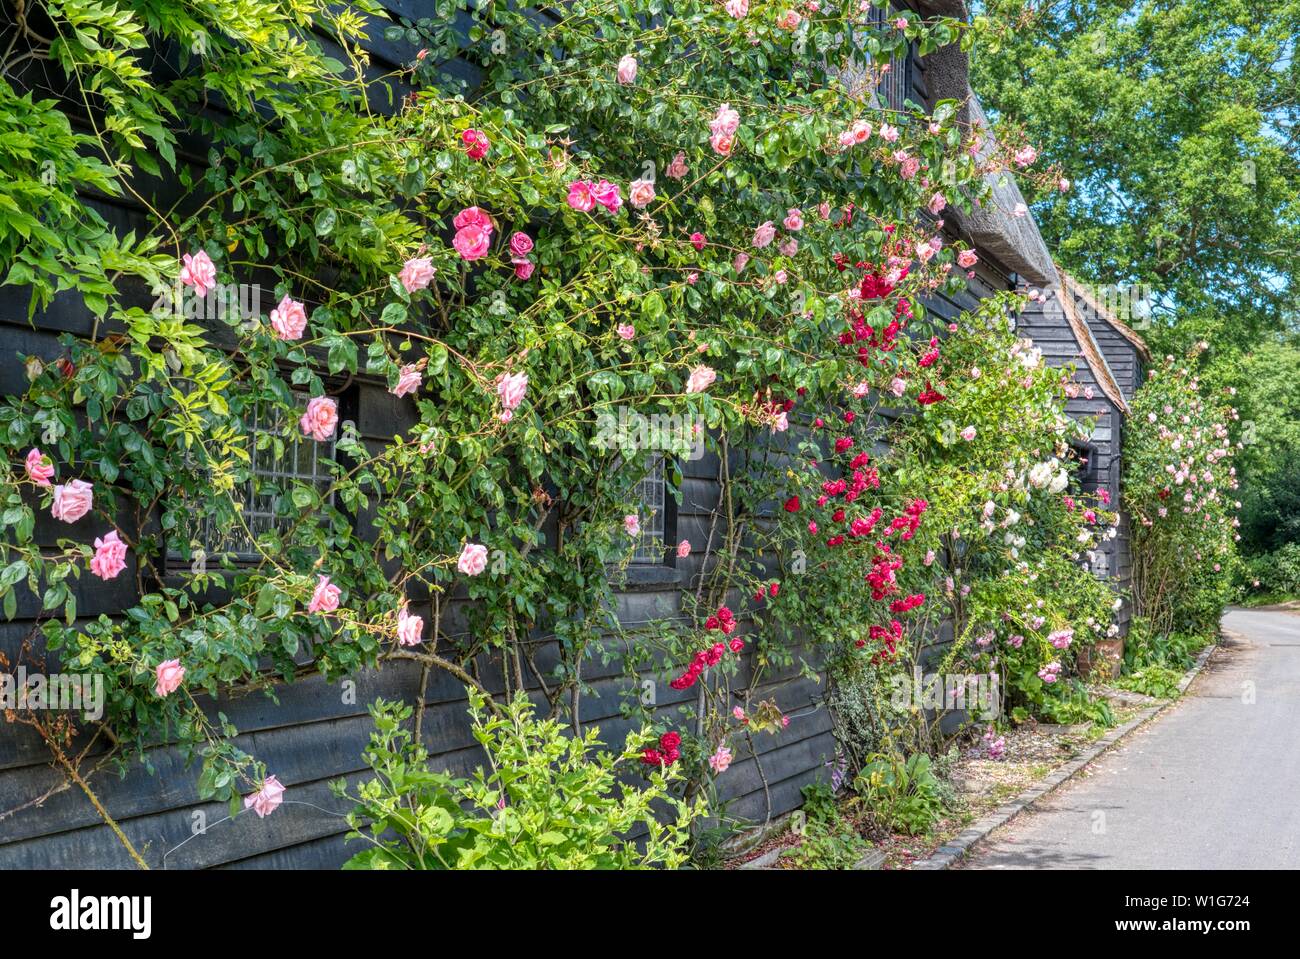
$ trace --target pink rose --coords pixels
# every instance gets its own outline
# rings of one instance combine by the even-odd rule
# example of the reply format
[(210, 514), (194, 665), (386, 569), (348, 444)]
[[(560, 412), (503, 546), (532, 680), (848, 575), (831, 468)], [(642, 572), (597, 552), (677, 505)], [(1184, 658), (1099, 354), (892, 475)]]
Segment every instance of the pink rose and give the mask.
[(678, 151), (675, 155), (665, 171), (666, 175), (673, 179), (680, 179), (684, 178), (688, 171), (684, 151)]
[(741, 252), (734, 257), (732, 266), (734, 271), (739, 274), (744, 270), (750, 258), (748, 254)]
[(66, 484), (54, 487), (51, 513), (54, 518), (69, 523), (73, 523), (85, 516), (92, 508), (93, 485), (84, 481), (75, 479)]
[(961, 430), (960, 435), (962, 439), (968, 442), (973, 441), (977, 433), (975, 426), (968, 426)]
[(115, 530), (108, 533), (103, 537), (94, 539), (94, 544), (96, 551), (90, 563), (91, 573), (105, 580), (114, 578), (126, 568), (125, 558), (127, 553), (127, 546), (120, 541), (118, 534)]
[(257, 792), (244, 798), (244, 808), (251, 808), (260, 818), (264, 818), (272, 813), (281, 804), (285, 788), (274, 775), (266, 778)]
[(470, 576), (478, 576), (486, 569), (488, 552), (486, 545), (467, 543), (463, 548), (458, 560), (457, 566), (460, 572)]
[(327, 575), (318, 575), (318, 581), (307, 609), (308, 613), (332, 612), (338, 608), (341, 589), (332, 583)]
[(593, 185), (588, 181), (573, 181), (569, 186), (567, 202), (570, 207), (580, 212), (588, 212), (593, 209), (595, 202), (593, 191)]
[(777, 19), (776, 24), (779, 28), (791, 31), (796, 30), (802, 21), (801, 15), (796, 10), (786, 10)]
[(457, 230), (469, 227), (476, 227), (489, 233), (494, 230), (494, 224), (490, 216), (484, 211), (476, 206), (471, 206), (460, 211), (453, 219), (453, 225)]
[(431, 258), (423, 257), (407, 259), (398, 275), (399, 280), (409, 294), (427, 288), (430, 284), (437, 270), (432, 266)]
[(638, 70), (638, 64), (636, 58), (630, 55), (625, 55), (619, 61), (617, 67), (617, 79), (620, 84), (630, 84), (634, 82), (636, 78)]
[(635, 538), (640, 535), (640, 529), (639, 516), (636, 514), (626, 514), (623, 519), (623, 526), (628, 536)]
[(397, 397), (402, 397), (417, 390), (420, 386), (422, 381), (422, 374), (415, 364), (407, 364), (400, 368), (398, 384), (389, 391)]
[(185, 675), (185, 668), (180, 665), (179, 659), (172, 659), (160, 663), (155, 670), (155, 694), (160, 697), (165, 697), (180, 687)]
[(891, 143), (897, 141), (899, 137), (899, 132), (897, 128), (887, 124), (883, 124), (879, 129), (879, 136), (884, 140)]
[(529, 257), (515, 257), (511, 260), (516, 278), (522, 281), (529, 280), (535, 269), (535, 264)]
[(628, 200), (631, 205), (639, 209), (647, 206), (655, 197), (655, 186), (652, 180), (638, 179), (630, 182)]
[(37, 448), (32, 448), (27, 455), (25, 462), (26, 470), (28, 476), (32, 482), (41, 487), (49, 487), (55, 472), (52, 462)]
[(723, 103), (719, 108), (715, 116), (709, 125), (712, 133), (730, 136), (734, 135), (738, 129), (740, 119), (737, 111), (731, 108), (728, 103)]
[(269, 314), (270, 323), (277, 337), (282, 340), (289, 341), (300, 339), (304, 332), (307, 322), (307, 317), (303, 303), (293, 300), (286, 294), (277, 306)]
[(477, 225), (468, 225), (458, 230), (453, 239), (452, 245), (465, 261), (473, 261), (481, 258), (486, 255), (490, 248), (491, 240), (491, 230)]
[(942, 193), (936, 192), (931, 198), (928, 205), (928, 209), (932, 215), (936, 215), (946, 208), (947, 203), (946, 198)]
[(772, 241), (775, 235), (775, 229), (771, 221), (766, 221), (755, 229), (752, 240), (752, 245), (756, 248), (763, 248), (769, 245)]
[(595, 201), (606, 208), (610, 212), (616, 212), (621, 208), (623, 200), (618, 186), (602, 178), (592, 188), (592, 195)]
[(697, 393), (704, 392), (716, 379), (716, 372), (706, 365), (701, 364), (696, 366), (691, 372), (686, 387), (686, 393)]
[(534, 247), (534, 243), (529, 235), (521, 231), (515, 231), (511, 237), (509, 244), (510, 251), (513, 256), (525, 256), (532, 251)]
[(802, 211), (798, 208), (790, 208), (783, 222), (784, 227), (789, 231), (796, 232), (802, 229), (804, 225), (804, 221)]
[(216, 269), (206, 251), (201, 250), (192, 256), (188, 254), (183, 255), (183, 266), (180, 272), (180, 279), (183, 285), (192, 286), (199, 297), (205, 297), (207, 292), (216, 286)]
[(300, 419), (300, 428), (304, 434), (319, 442), (329, 440), (334, 434), (338, 419), (336, 401), (332, 398), (322, 396), (311, 399)]
[(404, 605), (398, 613), (397, 635), (399, 644), (403, 646), (412, 646), (420, 643), (423, 626), (423, 621), (422, 617), (411, 615)]
[(729, 767), (732, 761), (732, 754), (730, 749), (724, 745), (719, 745), (714, 753), (709, 758), (709, 765), (715, 774), (720, 774), (726, 771)]
[(905, 179), (910, 179), (914, 178), (920, 167), (920, 162), (918, 158), (908, 155), (901, 163), (900, 172), (900, 176)]
[(469, 158), (476, 161), (482, 159), (488, 154), (490, 147), (490, 139), (481, 131), (472, 128), (464, 131), (461, 138), (467, 154)]
[(787, 257), (791, 257), (795, 256), (799, 248), (799, 243), (795, 238), (791, 237), (781, 243), (778, 248), (781, 253)]
[(725, 7), (726, 12), (732, 17), (736, 19), (742, 19), (747, 15), (749, 8), (749, 0), (726, 0)]
[(524, 373), (504, 374), (497, 380), (497, 392), (506, 410), (514, 410), (521, 404), (526, 394), (528, 383), (528, 376)]
[(676, 556), (679, 558), (685, 558), (689, 556), (691, 552), (691, 545), (689, 539), (682, 539), (676, 547)]
[(697, 231), (692, 233), (689, 239), (692, 246), (698, 251), (702, 251), (707, 243), (705, 235)]
[(1037, 152), (1035, 148), (1031, 146), (1026, 146), (1014, 153), (1014, 161), (1016, 165), (1022, 168), (1030, 166), (1037, 158)]
[(733, 146), (734, 136), (726, 134), (716, 133), (710, 136), (710, 143), (715, 152), (722, 156), (729, 156)]
[(957, 257), (957, 261), (959, 266), (964, 269), (968, 269), (974, 266), (978, 260), (977, 254), (972, 250), (962, 250)]
[(635, 327), (631, 324), (619, 324), (616, 329), (617, 335), (624, 340), (631, 341), (635, 336)]
[(903, 396), (906, 390), (906, 381), (901, 378), (895, 377), (891, 382), (889, 387), (890, 391), (894, 396), (899, 397)]

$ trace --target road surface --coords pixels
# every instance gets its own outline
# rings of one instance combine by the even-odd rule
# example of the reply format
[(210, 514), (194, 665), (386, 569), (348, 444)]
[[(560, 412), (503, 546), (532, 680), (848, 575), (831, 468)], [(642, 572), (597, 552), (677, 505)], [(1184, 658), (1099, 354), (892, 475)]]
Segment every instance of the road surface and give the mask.
[(977, 844), (964, 868), (1203, 869), (1300, 868), (1300, 646), (1300, 615), (1292, 612), (1230, 609), (1224, 618), (1225, 628), (1236, 635), (1216, 652), (1180, 702), (1131, 735), (1077, 776)]

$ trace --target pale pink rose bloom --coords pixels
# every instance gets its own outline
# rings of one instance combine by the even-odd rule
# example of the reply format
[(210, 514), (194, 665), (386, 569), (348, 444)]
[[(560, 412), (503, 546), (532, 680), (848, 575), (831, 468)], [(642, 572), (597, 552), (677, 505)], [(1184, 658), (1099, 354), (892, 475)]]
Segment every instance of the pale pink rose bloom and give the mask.
[(172, 659), (160, 663), (155, 670), (155, 694), (160, 697), (165, 697), (179, 688), (184, 678), (186, 671), (184, 667), (180, 665), (179, 659)]
[(403, 646), (412, 646), (420, 643), (424, 624), (422, 617), (411, 615), (404, 605), (399, 612), (397, 628), (398, 643)]
[(644, 208), (655, 199), (655, 188), (654, 181), (650, 180), (639, 179), (631, 182), (629, 186), (628, 203), (637, 208)]
[(738, 705), (733, 708), (732, 713), (734, 718), (739, 721), (743, 721), (745, 718), (745, 714), (744, 709)]
[(485, 570), (487, 563), (488, 551), (486, 546), (479, 544), (467, 543), (463, 548), (457, 563), (457, 567), (460, 572), (470, 576), (478, 576)]
[(870, 389), (870, 385), (865, 381), (860, 381), (853, 387), (852, 392), (856, 398), (862, 398), (866, 396)]
[(66, 484), (54, 487), (51, 513), (54, 518), (69, 523), (74, 523), (87, 514), (92, 507), (93, 493), (93, 485), (85, 481), (73, 479)]
[(804, 221), (802, 211), (798, 208), (790, 208), (783, 222), (783, 226), (789, 231), (796, 232), (802, 229), (804, 225)]
[(897, 377), (892, 380), (889, 388), (891, 393), (897, 397), (903, 396), (906, 390), (906, 381)]
[(417, 390), (420, 386), (422, 381), (422, 374), (415, 364), (406, 364), (400, 368), (398, 384), (389, 391), (395, 396), (402, 397)]
[(684, 178), (688, 171), (684, 151), (678, 151), (675, 155), (665, 171), (667, 176), (674, 179), (680, 179)]
[(932, 122), (927, 126), (928, 132), (932, 135), (938, 135), (941, 131), (942, 128), (939, 122)]
[(524, 373), (504, 374), (497, 381), (497, 392), (506, 410), (514, 410), (521, 404), (526, 394), (528, 383), (528, 376)]
[(678, 558), (685, 558), (689, 556), (691, 551), (691, 545), (688, 539), (684, 539), (676, 546), (676, 554)]
[(272, 813), (281, 804), (285, 788), (274, 775), (267, 777), (258, 791), (244, 798), (244, 808), (251, 808), (260, 818), (264, 818)]
[(894, 25), (896, 29), (901, 31), (906, 29), (908, 25), (908, 19), (901, 17), (894, 19)]
[(710, 138), (710, 145), (716, 153), (722, 156), (729, 156), (733, 146), (734, 139), (734, 135), (719, 133), (713, 133)]
[(304, 434), (319, 442), (330, 439), (334, 434), (338, 419), (336, 400), (328, 397), (314, 397), (309, 401), (305, 410), (300, 419), (300, 428)]
[(604, 179), (600, 179), (592, 188), (592, 195), (596, 202), (602, 205), (610, 212), (616, 212), (621, 208), (623, 201), (619, 186)]
[(491, 230), (477, 225), (469, 225), (458, 230), (453, 239), (452, 245), (465, 261), (473, 261), (481, 258), (488, 253), (491, 243)]
[(738, 129), (740, 120), (739, 113), (730, 107), (729, 103), (723, 103), (719, 108), (715, 116), (709, 125), (712, 133), (732, 137)]
[(934, 562), (935, 556), (935, 551), (931, 549), (932, 550), (927, 550), (923, 564), (928, 567)]
[(778, 269), (773, 275), (773, 280), (779, 285), (784, 285), (788, 279), (788, 273), (783, 269)]
[(928, 209), (932, 215), (936, 215), (946, 208), (947, 204), (946, 198), (942, 193), (936, 192), (931, 198), (928, 205)]
[(975, 426), (967, 426), (959, 433), (962, 439), (968, 442), (973, 441), (977, 433)]
[(829, 219), (831, 212), (831, 204), (827, 201), (822, 201), (818, 207), (818, 213), (821, 219), (825, 220)]
[(636, 514), (626, 514), (623, 518), (623, 526), (628, 536), (635, 538), (640, 535), (640, 527), (639, 516)]
[(775, 417), (772, 428), (774, 432), (785, 432), (788, 428), (788, 416), (786, 412), (782, 411)]
[(506, 409), (501, 412), (498, 416), (498, 418), (503, 424), (507, 424), (511, 422), (513, 418), (513, 411)]
[(25, 462), (26, 471), (29, 478), (37, 485), (43, 487), (49, 487), (55, 472), (53, 464), (38, 448), (32, 448), (27, 455)]
[(691, 371), (686, 388), (686, 393), (697, 393), (704, 392), (716, 379), (716, 372), (706, 365), (700, 364)]
[(741, 252), (736, 254), (733, 260), (733, 269), (738, 275), (744, 270), (750, 258), (748, 254)]
[(840, 146), (847, 149), (855, 145), (856, 141), (852, 130), (844, 130), (838, 136), (838, 142)]
[(580, 212), (588, 212), (593, 209), (595, 202), (593, 194), (593, 185), (588, 181), (573, 181), (569, 186), (567, 202), (570, 207)]
[(794, 237), (788, 238), (779, 245), (779, 249), (782, 254), (788, 257), (795, 256), (799, 248), (799, 243)]
[(215, 267), (206, 251), (201, 250), (192, 256), (188, 254), (183, 255), (183, 266), (180, 272), (180, 279), (183, 285), (194, 287), (198, 297), (204, 297), (209, 290), (214, 288), (216, 284), (216, 272)]
[(1065, 178), (1061, 178), (1058, 182), (1058, 189), (1063, 193), (1069, 191), (1071, 184), (1069, 179)]
[(732, 753), (730, 749), (724, 745), (719, 745), (714, 753), (709, 758), (709, 764), (715, 774), (720, 774), (726, 771), (732, 763)]
[(883, 124), (879, 129), (879, 136), (888, 143), (896, 142), (899, 137), (899, 132), (896, 127), (888, 124)]
[(616, 329), (617, 335), (624, 340), (631, 341), (635, 336), (635, 327), (631, 324), (619, 324)]
[(509, 243), (510, 252), (515, 256), (524, 256), (531, 252), (534, 247), (534, 243), (531, 237), (527, 234), (521, 231), (516, 231), (512, 236)]
[(728, 14), (735, 19), (742, 19), (749, 13), (749, 0), (726, 0), (725, 9)]
[(318, 581), (307, 609), (308, 613), (332, 612), (338, 608), (341, 592), (340, 588), (330, 582), (330, 578), (325, 575), (318, 575)]
[(431, 258), (425, 257), (417, 257), (406, 260), (397, 278), (409, 294), (427, 288), (431, 282), (437, 270), (432, 266)]
[(1026, 216), (1028, 211), (1027, 206), (1022, 202), (1018, 202), (1015, 206), (1013, 213), (1014, 217), (1022, 218)]
[(1037, 152), (1035, 148), (1031, 146), (1026, 146), (1014, 153), (1014, 161), (1019, 167), (1024, 168), (1032, 164), (1037, 158)]
[(114, 578), (126, 568), (125, 558), (127, 553), (127, 547), (120, 540), (116, 531), (111, 531), (103, 537), (94, 539), (94, 544), (96, 551), (90, 563), (91, 572), (102, 579), (106, 580)]
[(957, 257), (957, 261), (959, 266), (964, 269), (968, 269), (974, 266), (978, 260), (977, 254), (972, 250), (962, 250)]
[(636, 78), (638, 70), (638, 64), (636, 58), (630, 55), (625, 55), (619, 61), (617, 67), (617, 79), (620, 84), (630, 84), (634, 82)]
[(511, 260), (516, 278), (522, 281), (528, 280), (532, 275), (535, 269), (535, 264), (529, 257), (515, 257)]
[(908, 156), (901, 162), (900, 173), (901, 177), (908, 180), (914, 178), (920, 167), (920, 163), (919, 159), (913, 156)]
[(796, 30), (802, 21), (801, 15), (796, 10), (786, 10), (777, 19), (776, 24), (779, 28), (791, 31)]
[(772, 241), (775, 235), (775, 229), (771, 221), (766, 221), (758, 226), (753, 234), (752, 245), (756, 248), (763, 248), (769, 245)]
[(307, 316), (303, 303), (293, 300), (286, 294), (277, 306), (269, 314), (270, 323), (277, 337), (282, 340), (289, 341), (296, 340), (302, 337), (307, 323)]

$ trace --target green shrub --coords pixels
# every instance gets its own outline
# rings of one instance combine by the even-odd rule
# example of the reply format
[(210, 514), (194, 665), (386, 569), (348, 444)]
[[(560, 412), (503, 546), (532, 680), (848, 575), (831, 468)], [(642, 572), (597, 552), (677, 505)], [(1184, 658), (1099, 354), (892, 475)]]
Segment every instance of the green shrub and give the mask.
[[(359, 786), (347, 838), (372, 844), (344, 864), (347, 869), (631, 869), (659, 865), (674, 868), (685, 862), (690, 818), (703, 810), (669, 796), (669, 783), (677, 777), (673, 767), (651, 771), (645, 784), (618, 783), (615, 778), (621, 764), (635, 764), (635, 777), (641, 778), (640, 749), (651, 737), (644, 733), (631, 736), (621, 754), (602, 750), (594, 728), (581, 737), (566, 735), (567, 727), (552, 720), (538, 720), (527, 697), (520, 693), (498, 716), (488, 716), (484, 697), (471, 688), (469, 694), (474, 736), (488, 754), (489, 768), (479, 767), (469, 780), (429, 770), (427, 753), (404, 725), (413, 712), (410, 706), (380, 700), (369, 709), (376, 726), (365, 758), (376, 776)], [(651, 804), (673, 811), (675, 818), (666, 824), (657, 819)], [(637, 827), (645, 827), (646, 837), (629, 839)], [(344, 783), (333, 784), (337, 795), (347, 795)]]

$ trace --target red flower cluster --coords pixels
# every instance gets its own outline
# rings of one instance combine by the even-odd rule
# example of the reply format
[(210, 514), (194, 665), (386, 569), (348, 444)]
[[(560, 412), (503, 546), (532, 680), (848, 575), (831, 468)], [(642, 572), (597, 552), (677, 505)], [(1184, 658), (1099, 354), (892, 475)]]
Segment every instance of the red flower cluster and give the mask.
[(649, 766), (666, 766), (674, 764), (680, 757), (681, 735), (674, 731), (670, 731), (663, 734), (659, 740), (659, 748), (647, 747), (643, 752), (641, 758), (642, 763)]
[(946, 396), (933, 388), (931, 383), (927, 380), (925, 389), (918, 395), (917, 400), (920, 405), (929, 405), (946, 400)]
[(779, 592), (780, 584), (775, 581), (765, 588), (761, 586), (754, 595), (755, 601), (760, 603), (764, 601), (765, 597), (769, 595), (773, 598), (777, 597)]
[(891, 612), (898, 613), (905, 613), (924, 604), (926, 598), (924, 594), (919, 593), (907, 596), (891, 603), (890, 608)]
[(872, 626), (869, 630), (870, 640), (883, 643), (882, 647), (872, 658), (873, 663), (878, 663), (894, 657), (897, 651), (897, 644), (902, 641), (903, 632), (901, 623), (896, 619), (891, 621), (891, 626), (887, 628), (882, 626)]
[(918, 361), (918, 365), (923, 368), (927, 368), (934, 364), (939, 358), (940, 354), (937, 337), (932, 337), (929, 344), (929, 348), (921, 356)]
[(895, 518), (884, 535), (889, 536), (896, 531), (903, 530), (901, 539), (905, 541), (912, 539), (920, 524), (921, 517), (928, 508), (928, 501), (918, 498), (906, 507), (904, 514)]
[(881, 545), (882, 552), (876, 554), (872, 560), (872, 570), (866, 574), (866, 580), (871, 587), (873, 600), (879, 601), (897, 591), (896, 578), (896, 572), (903, 566), (903, 560), (891, 553), (889, 547)]
[[(681, 690), (690, 688), (707, 669), (718, 664), (728, 650), (738, 654), (744, 649), (745, 642), (737, 636), (725, 643), (720, 641), (707, 648), (696, 652), (684, 673), (669, 682), (673, 689)], [(730, 635), (735, 629), (737, 625), (734, 615), (728, 607), (723, 606), (706, 620), (705, 629), (709, 631), (719, 630), (725, 635)], [(777, 595), (778, 587), (773, 583), (771, 596)]]

